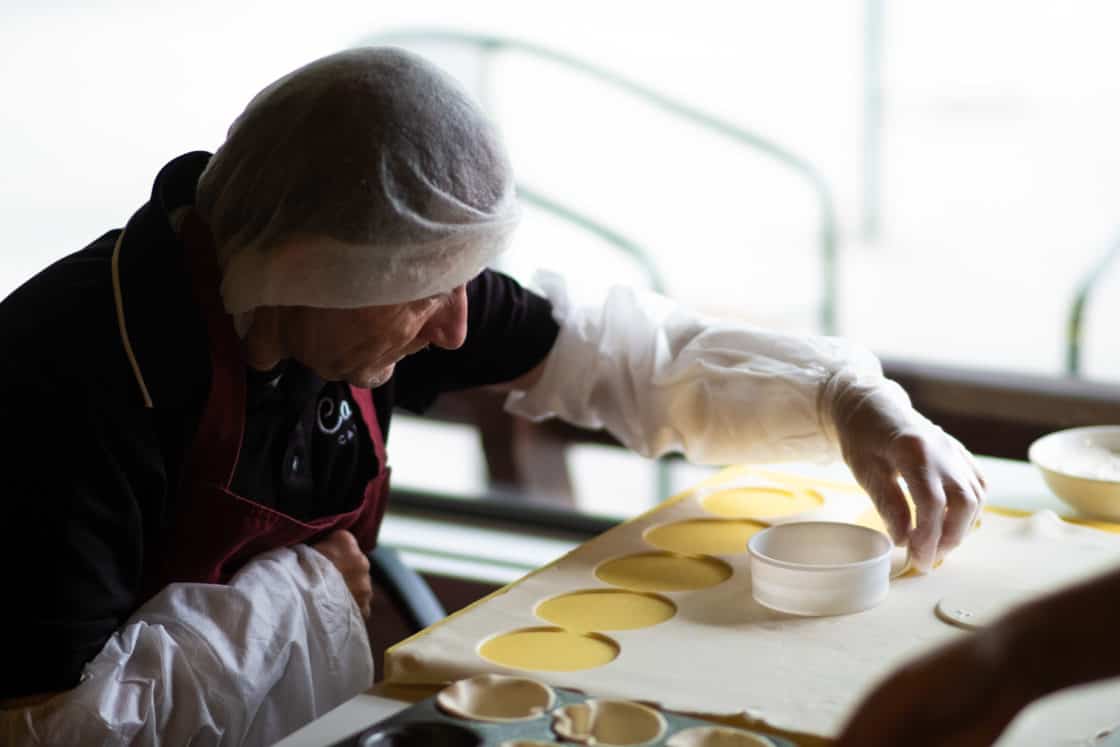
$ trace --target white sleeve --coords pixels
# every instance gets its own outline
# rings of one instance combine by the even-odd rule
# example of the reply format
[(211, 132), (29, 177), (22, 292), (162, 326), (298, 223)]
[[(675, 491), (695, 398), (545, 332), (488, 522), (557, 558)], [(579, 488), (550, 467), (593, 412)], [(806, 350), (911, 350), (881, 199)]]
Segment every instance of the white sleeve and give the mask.
[(870, 352), (838, 338), (781, 334), (697, 314), (662, 296), (625, 287), (613, 287), (602, 305), (574, 305), (561, 277), (541, 272), (535, 279), (551, 302), (561, 329), (539, 381), (528, 391), (511, 393), (506, 402), (507, 411), (537, 420), (555, 416), (582, 427), (606, 429), (626, 446), (650, 458), (677, 451), (694, 463), (723, 464), (833, 458), (839, 456), (832, 424), (822, 413), (821, 400), (825, 385), (837, 375), (881, 377), (881, 364)]
[(36, 707), (0, 711), (0, 743), (7, 745), (267, 745), (371, 686), (373, 663), (364, 621), (340, 573), (323, 554), (302, 545), (270, 551), (252, 560), (227, 585), (173, 584), (144, 604), (84, 669), (79, 685)]

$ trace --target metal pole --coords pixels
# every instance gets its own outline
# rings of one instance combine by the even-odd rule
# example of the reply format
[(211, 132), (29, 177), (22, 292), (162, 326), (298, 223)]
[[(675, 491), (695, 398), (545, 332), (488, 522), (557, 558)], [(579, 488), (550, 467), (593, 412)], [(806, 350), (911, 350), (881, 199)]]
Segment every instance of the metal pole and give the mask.
[(884, 17), (885, 5), (883, 0), (865, 0), (864, 51), (864, 93), (861, 233), (866, 242), (877, 242), (881, 235), (882, 155), (884, 120), (883, 52), (884, 40)]

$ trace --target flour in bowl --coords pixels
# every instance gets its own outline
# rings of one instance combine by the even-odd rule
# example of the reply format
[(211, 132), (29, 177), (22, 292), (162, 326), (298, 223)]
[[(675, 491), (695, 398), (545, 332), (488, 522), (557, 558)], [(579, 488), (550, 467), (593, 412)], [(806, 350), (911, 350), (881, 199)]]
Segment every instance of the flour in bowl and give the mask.
[(1084, 478), (1120, 482), (1120, 454), (1116, 450), (1093, 444), (1087, 444), (1075, 450), (1071, 450), (1055, 457), (1050, 468), (1056, 471)]

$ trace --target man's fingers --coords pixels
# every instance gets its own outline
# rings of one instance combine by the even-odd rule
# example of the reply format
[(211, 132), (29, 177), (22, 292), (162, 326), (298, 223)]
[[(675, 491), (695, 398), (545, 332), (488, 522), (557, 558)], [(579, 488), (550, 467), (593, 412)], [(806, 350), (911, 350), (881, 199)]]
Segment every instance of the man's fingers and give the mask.
[(866, 486), (893, 542), (897, 545), (905, 542), (909, 534), (912, 522), (911, 511), (903, 490), (896, 478), (892, 469), (884, 465), (882, 470), (875, 472), (870, 485)]
[(355, 562), (359, 570), (368, 577), (370, 568), (370, 563), (368, 557), (359, 549), (355, 542)]
[(903, 474), (915, 504), (917, 518), (916, 525), (910, 533), (910, 556), (914, 566), (921, 572), (928, 572), (934, 564), (942, 533), (947, 501), (939, 479), (935, 478), (926, 466), (904, 470)]
[(360, 553), (360, 548), (356, 539), (352, 533), (345, 529), (334, 530), (330, 536), (329, 540), (336, 542), (345, 553)]
[(369, 572), (370, 564), (367, 556), (362, 551), (354, 535), (347, 530), (335, 530), (323, 541), (312, 546), (328, 558), (341, 574), (364, 619), (368, 619), (371, 613), (373, 594), (372, 583)]
[(373, 595), (372, 584), (368, 573), (361, 575), (356, 575), (353, 579), (350, 585), (351, 591), (361, 611), (363, 618), (368, 619), (371, 613)]
[(953, 482), (946, 481), (944, 485), (947, 504), (938, 549), (938, 554), (943, 554), (957, 547), (963, 540), (974, 521), (979, 507), (978, 502), (972, 488)]

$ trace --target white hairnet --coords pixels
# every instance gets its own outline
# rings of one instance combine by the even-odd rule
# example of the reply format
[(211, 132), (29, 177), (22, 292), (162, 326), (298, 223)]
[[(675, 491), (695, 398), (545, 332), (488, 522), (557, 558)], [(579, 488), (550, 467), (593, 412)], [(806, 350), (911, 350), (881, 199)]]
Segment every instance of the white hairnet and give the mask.
[(330, 55), (295, 71), (262, 90), (235, 122), (198, 182), (197, 209), (213, 231), (223, 272), (222, 295), (227, 312), (236, 315), (267, 304), (346, 308), (404, 302), (444, 292), (466, 282), (504, 249), (518, 216), (510, 164), (494, 128), (450, 77), (420, 57), (394, 48), (361, 48)]

